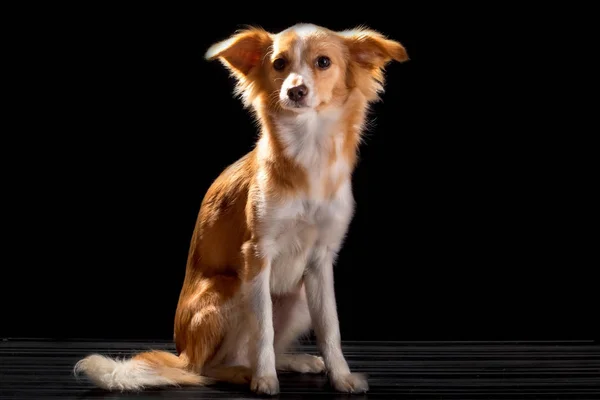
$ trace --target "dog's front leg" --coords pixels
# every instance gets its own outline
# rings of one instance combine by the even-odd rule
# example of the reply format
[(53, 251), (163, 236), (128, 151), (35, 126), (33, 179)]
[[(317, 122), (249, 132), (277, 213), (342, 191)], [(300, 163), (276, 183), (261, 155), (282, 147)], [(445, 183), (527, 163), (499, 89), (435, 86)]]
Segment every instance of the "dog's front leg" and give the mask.
[(247, 246), (245, 253), (246, 263), (249, 273), (254, 276), (249, 283), (249, 305), (250, 311), (254, 317), (256, 335), (252, 344), (253, 350), (252, 365), (253, 372), (251, 384), (251, 390), (260, 394), (274, 395), (279, 393), (279, 384), (276, 371), (274, 344), (274, 335), (272, 303), (270, 290), (271, 259), (257, 257), (254, 246)]
[(305, 276), (305, 284), (308, 303), (318, 345), (322, 355), (333, 386), (337, 391), (353, 393), (368, 391), (368, 383), (366, 378), (359, 374), (351, 373), (341, 348), (341, 340), (334, 288), (333, 265), (334, 251), (324, 246), (315, 250), (316, 257), (310, 265)]

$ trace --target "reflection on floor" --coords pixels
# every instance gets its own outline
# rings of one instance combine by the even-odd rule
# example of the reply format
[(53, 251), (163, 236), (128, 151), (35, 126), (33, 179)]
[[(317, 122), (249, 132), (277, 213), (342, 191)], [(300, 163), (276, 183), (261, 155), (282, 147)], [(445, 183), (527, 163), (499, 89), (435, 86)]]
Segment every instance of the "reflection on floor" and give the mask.
[[(280, 374), (281, 394), (275, 398), (290, 399), (314, 398), (321, 399), (446, 399), (501, 399), (555, 398), (566, 399), (600, 399), (600, 344), (592, 341), (567, 342), (369, 342), (365, 343), (345, 342), (343, 348), (353, 371), (368, 373), (371, 390), (367, 395), (346, 395), (332, 392), (324, 375)], [(212, 387), (188, 388), (175, 388), (145, 391), (137, 394), (109, 393), (96, 389), (84, 378), (77, 380), (71, 373), (75, 361), (93, 351), (120, 357), (151, 348), (174, 351), (173, 344), (164, 342), (110, 342), (29, 340), (3, 339), (0, 343), (0, 399), (96, 398), (111, 399), (168, 399), (258, 399), (245, 387), (220, 385)], [(298, 351), (315, 354), (314, 344), (302, 345)]]

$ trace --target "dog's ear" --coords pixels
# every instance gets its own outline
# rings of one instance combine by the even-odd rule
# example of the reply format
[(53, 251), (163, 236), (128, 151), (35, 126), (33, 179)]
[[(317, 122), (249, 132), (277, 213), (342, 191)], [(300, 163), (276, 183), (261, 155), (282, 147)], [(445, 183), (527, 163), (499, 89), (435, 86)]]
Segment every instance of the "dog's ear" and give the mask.
[(379, 100), (379, 94), (384, 91), (385, 78), (384, 73), (385, 66), (390, 62), (393, 61), (403, 62), (409, 60), (407, 52), (403, 45), (396, 41), (387, 38), (378, 32), (364, 27), (359, 27), (354, 29), (338, 32), (343, 39), (348, 50), (349, 58), (347, 81), (348, 86), (358, 88), (365, 96), (369, 102)]
[(272, 42), (271, 35), (266, 31), (260, 28), (251, 27), (238, 32), (227, 39), (214, 44), (206, 52), (205, 57), (208, 61), (218, 59), (228, 68), (234, 72), (246, 76), (251, 73), (253, 69), (261, 63), (265, 53)]
[(388, 63), (392, 61), (403, 62), (409, 60), (407, 52), (403, 45), (396, 41), (388, 39), (378, 32), (363, 27), (353, 29), (339, 32), (348, 47), (351, 60), (360, 66), (368, 69), (377, 68), (383, 68)]

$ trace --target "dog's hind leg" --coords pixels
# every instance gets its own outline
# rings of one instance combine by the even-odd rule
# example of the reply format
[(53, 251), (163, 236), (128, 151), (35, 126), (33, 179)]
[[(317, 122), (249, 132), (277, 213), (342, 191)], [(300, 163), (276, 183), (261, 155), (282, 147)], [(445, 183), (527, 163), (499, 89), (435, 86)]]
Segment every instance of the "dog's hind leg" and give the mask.
[(247, 385), (251, 384), (252, 375), (252, 371), (249, 367), (245, 366), (237, 365), (239, 366), (231, 366), (209, 367), (203, 371), (203, 375), (214, 379), (218, 381), (230, 383), (234, 384)]
[(239, 294), (241, 283), (239, 278), (225, 275), (218, 275), (197, 280), (181, 298), (176, 312), (175, 337), (177, 352), (185, 354), (189, 361), (189, 368), (199, 374), (204, 375), (204, 369), (210, 365), (215, 356), (219, 351), (231, 325), (232, 309)]

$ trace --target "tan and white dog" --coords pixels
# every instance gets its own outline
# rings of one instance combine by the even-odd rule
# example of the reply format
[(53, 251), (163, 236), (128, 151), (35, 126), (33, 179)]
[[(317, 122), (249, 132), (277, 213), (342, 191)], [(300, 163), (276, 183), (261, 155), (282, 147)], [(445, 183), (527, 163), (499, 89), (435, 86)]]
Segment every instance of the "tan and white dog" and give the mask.
[[(115, 360), (95, 353), (76, 363), (75, 371), (84, 373), (99, 386), (106, 389), (135, 390), (153, 386), (203, 384), (219, 381), (247, 384), (257, 393), (273, 395), (279, 393), (278, 370), (312, 373), (327, 372), (334, 389), (344, 392), (366, 392), (369, 384), (364, 376), (351, 372), (342, 350), (334, 289), (333, 264), (341, 247), (354, 211), (351, 179), (369, 104), (377, 100), (384, 87), (384, 67), (393, 60), (406, 61), (409, 57), (401, 44), (367, 28), (360, 28), (338, 32), (308, 24), (299, 24), (276, 34), (257, 28), (248, 28), (210, 47), (205, 55), (208, 60), (220, 60), (237, 80), (236, 92), (260, 123), (260, 135), (254, 149), (223, 171), (208, 190), (202, 203), (189, 251), (186, 273), (176, 312), (174, 335), (178, 355), (157, 351), (144, 352), (126, 360)], [(310, 329), (314, 330), (322, 357), (289, 353), (290, 345)]]

